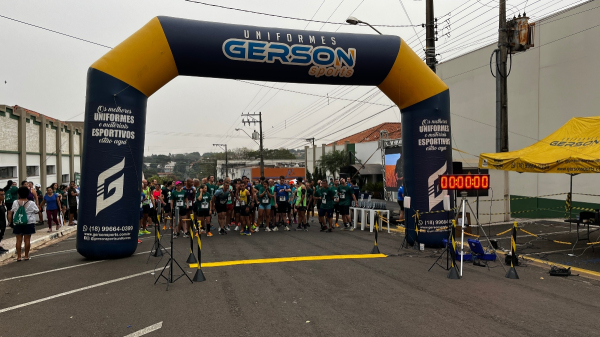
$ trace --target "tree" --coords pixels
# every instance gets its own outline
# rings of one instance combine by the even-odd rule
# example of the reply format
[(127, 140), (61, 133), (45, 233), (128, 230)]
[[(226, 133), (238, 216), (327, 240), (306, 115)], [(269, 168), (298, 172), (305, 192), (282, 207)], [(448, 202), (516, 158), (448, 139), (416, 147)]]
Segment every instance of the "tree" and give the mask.
[(318, 163), (319, 167), (326, 173), (328, 170), (336, 179), (336, 173), (339, 172), (340, 168), (346, 166), (348, 156), (346, 151), (342, 151), (334, 150), (334, 151), (327, 153), (321, 157)]

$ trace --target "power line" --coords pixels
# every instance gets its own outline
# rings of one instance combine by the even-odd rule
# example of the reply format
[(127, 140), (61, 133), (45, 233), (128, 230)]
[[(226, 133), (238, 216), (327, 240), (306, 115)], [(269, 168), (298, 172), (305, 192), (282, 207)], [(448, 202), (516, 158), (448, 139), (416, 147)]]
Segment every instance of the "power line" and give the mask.
[[(405, 8), (403, 3), (402, 0), (399, 0), (400, 3), (406, 16), (409, 21), (409, 22), (413, 28), (414, 33), (415, 31), (415, 35), (417, 35), (418, 34), (415, 28), (413, 27), (417, 27), (414, 25), (413, 25), (409, 15)], [(420, 43), (422, 48), (425, 49), (420, 38), (419, 39), (419, 43)], [(416, 25), (418, 26), (420, 25)]]
[[(316, 15), (321, 8), (325, 2), (325, 0), (323, 0), (313, 15), (310, 20), (313, 20)], [(306, 29), (310, 23), (310, 21), (309, 21), (304, 28), (305, 31)]]
[[(189, 0), (184, 1), (188, 2), (219, 8), (237, 11), (254, 14), (267, 16), (299, 21), (308, 22), (312, 22), (325, 24), (338, 25), (349, 25), (346, 23), (334, 22), (318, 20), (300, 18), (280, 15), (248, 10), (243, 9), (212, 4), (199, 1)], [(421, 25), (386, 25), (380, 24), (378, 25), (373, 25), (371, 26), (386, 27), (416, 27)]]
[(60, 32), (40, 26), (29, 23), (2, 15), (0, 15), (1, 18), (3, 18), (20, 23), (27, 25), (44, 30), (51, 32), (68, 37), (85, 42), (103, 47), (106, 48), (111, 49), (113, 48), (99, 43), (98, 43), (84, 39), (75, 36)]

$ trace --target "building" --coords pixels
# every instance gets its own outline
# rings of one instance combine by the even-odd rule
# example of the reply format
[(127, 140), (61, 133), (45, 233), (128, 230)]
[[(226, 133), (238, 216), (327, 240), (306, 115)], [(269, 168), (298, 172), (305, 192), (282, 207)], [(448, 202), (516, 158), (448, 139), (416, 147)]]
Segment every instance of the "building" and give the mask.
[(367, 182), (378, 182), (383, 180), (382, 152), (380, 146), (380, 141), (383, 135), (383, 139), (397, 139), (401, 138), (401, 123), (395, 122), (387, 122), (373, 127), (341, 139), (329, 144), (321, 144), (323, 146), (305, 147), (305, 157), (306, 167), (309, 172), (313, 173), (320, 159), (324, 154), (329, 153), (335, 150), (350, 152), (348, 165), (356, 165), (362, 177), (367, 177)]
[[(252, 167), (259, 167), (260, 163), (260, 159), (253, 159), (251, 160), (227, 160), (227, 164), (225, 160), (218, 160), (216, 165), (217, 179), (221, 179), (227, 176), (233, 179), (240, 178), (244, 176), (252, 177)], [(264, 168), (293, 168), (304, 167), (305, 160), (299, 159), (266, 159), (264, 162)], [(226, 171), (226, 163), (227, 165), (227, 174)]]
[(0, 105), (0, 186), (4, 187), (8, 180), (19, 181), (32, 181), (45, 187), (55, 182), (59, 184), (68, 182), (72, 180), (79, 181), (81, 169), (81, 158), (83, 141), (83, 122), (64, 122), (24, 108), (19, 106)]
[[(600, 116), (600, 80), (600, 63), (592, 56), (600, 53), (600, 9), (597, 2), (591, 1), (551, 15), (535, 22), (534, 48), (515, 54), (512, 58), (512, 69), (508, 78), (508, 102), (509, 150), (516, 150), (526, 147), (549, 135), (573, 117)], [(452, 147), (464, 152), (453, 151), (453, 160), (462, 162), (464, 167), (478, 167), (478, 154), (495, 152), (496, 98), (496, 80), (490, 73), (490, 55), (498, 47), (495, 41), (484, 47), (438, 65), (437, 73), (449, 87), (451, 96), (451, 123), (453, 138)], [(563, 217), (566, 194), (569, 190), (569, 176), (565, 174), (541, 174), (509, 172), (508, 177), (508, 191), (513, 199), (521, 197), (535, 197), (530, 199), (512, 200), (510, 206), (512, 211), (554, 207), (557, 209), (519, 214), (518, 217)], [(597, 175), (581, 174), (573, 178), (573, 193), (599, 195), (600, 181)], [(490, 169), (492, 189), (493, 199), (503, 199), (504, 172)], [(579, 201), (587, 208), (600, 208), (600, 197), (574, 194), (573, 198), (575, 207)], [(503, 202), (480, 204), (485, 210), (480, 213), (506, 212)], [(487, 221), (494, 216), (484, 215), (483, 220)], [(555, 196), (545, 195), (563, 193)]]

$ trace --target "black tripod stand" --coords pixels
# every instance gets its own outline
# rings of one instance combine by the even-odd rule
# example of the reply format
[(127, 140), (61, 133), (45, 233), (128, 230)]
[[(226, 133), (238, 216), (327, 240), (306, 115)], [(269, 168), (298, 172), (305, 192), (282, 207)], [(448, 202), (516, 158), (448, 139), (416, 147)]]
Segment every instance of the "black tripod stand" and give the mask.
[(159, 202), (156, 209), (157, 213), (157, 217), (156, 218), (157, 222), (155, 226), (155, 239), (147, 260), (147, 264), (149, 261), (150, 257), (161, 257), (165, 254), (164, 253), (168, 254), (169, 254), (165, 247), (160, 243), (161, 238), (160, 235), (160, 213), (161, 211), (160, 202)]
[[(171, 248), (170, 257), (160, 274), (156, 279), (154, 284), (156, 284), (161, 277), (167, 281), (167, 292), (170, 283), (173, 283), (184, 276), (192, 283), (193, 282), (177, 261), (175, 259), (173, 253), (173, 248), (174, 244), (173, 240), (175, 228), (175, 225), (173, 225), (171, 236)], [(175, 279), (173, 273), (174, 266), (174, 262), (182, 272), (182, 274), (177, 276)], [(175, 218), (177, 225), (179, 222), (179, 209), (177, 206), (175, 209)], [(170, 271), (167, 272), (167, 276), (164, 275), (168, 266)]]

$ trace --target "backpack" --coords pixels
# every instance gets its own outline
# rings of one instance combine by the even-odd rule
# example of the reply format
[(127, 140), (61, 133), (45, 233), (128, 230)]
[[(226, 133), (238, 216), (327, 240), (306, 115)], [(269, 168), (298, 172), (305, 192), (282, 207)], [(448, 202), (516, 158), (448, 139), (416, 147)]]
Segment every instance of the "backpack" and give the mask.
[(18, 209), (15, 213), (13, 217), (13, 223), (16, 225), (26, 225), (28, 224), (28, 220), (26, 211), (24, 206), (30, 201), (26, 201), (23, 205), (20, 205)]

